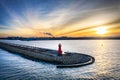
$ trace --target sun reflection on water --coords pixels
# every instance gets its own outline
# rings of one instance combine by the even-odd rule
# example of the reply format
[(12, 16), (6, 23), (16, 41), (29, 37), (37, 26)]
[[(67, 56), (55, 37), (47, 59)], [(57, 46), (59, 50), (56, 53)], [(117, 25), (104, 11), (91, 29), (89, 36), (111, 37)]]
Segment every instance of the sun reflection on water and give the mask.
[(96, 49), (95, 53), (96, 51), (95, 59), (96, 57), (96, 63), (95, 61), (96, 67), (96, 72), (99, 74), (103, 73), (107, 73), (109, 68), (110, 68), (112, 61), (111, 57), (113, 56), (109, 53), (105, 53), (108, 52), (109, 48), (109, 45), (104, 41), (106, 40), (100, 40), (99, 42), (98, 40), (98, 44), (96, 48)]

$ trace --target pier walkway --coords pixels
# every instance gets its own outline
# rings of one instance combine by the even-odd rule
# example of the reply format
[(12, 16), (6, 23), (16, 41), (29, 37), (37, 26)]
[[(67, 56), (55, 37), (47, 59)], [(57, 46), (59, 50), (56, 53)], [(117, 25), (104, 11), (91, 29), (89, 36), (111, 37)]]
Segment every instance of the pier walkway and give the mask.
[(24, 55), (37, 59), (53, 63), (57, 63), (58, 65), (56, 66), (60, 68), (63, 67), (76, 67), (86, 65), (91, 64), (93, 63), (95, 59), (91, 56), (84, 54), (79, 53), (75, 53), (65, 52), (65, 54), (61, 54), (63, 55), (59, 56), (57, 50), (54, 50), (42, 48), (30, 46), (17, 44), (10, 43), (0, 42), (0, 48), (1, 48), (14, 53), (18, 53)]

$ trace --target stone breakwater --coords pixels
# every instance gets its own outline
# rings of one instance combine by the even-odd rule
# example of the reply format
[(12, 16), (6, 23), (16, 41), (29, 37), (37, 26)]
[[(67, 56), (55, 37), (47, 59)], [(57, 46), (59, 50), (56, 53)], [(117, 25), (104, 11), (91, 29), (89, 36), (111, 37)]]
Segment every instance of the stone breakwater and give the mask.
[(8, 51), (15, 53), (17, 53), (30, 57), (41, 60), (48, 62), (55, 63), (57, 63), (57, 67), (59, 68), (70, 67), (77, 67), (86, 65), (91, 64), (96, 60), (91, 56), (84, 54), (78, 53), (64, 52), (66, 53), (60, 56), (58, 54), (57, 50), (53, 50), (49, 49), (41, 48), (30, 46), (15, 44), (8, 43), (2, 42), (0, 42), (0, 48), (1, 48)]

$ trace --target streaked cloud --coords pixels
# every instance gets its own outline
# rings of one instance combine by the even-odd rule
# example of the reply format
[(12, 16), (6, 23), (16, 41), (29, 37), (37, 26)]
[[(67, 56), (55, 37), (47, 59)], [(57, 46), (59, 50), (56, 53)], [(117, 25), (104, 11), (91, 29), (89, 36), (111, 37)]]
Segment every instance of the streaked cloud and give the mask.
[[(73, 0), (68, 1), (60, 0), (62, 1), (57, 0), (59, 1), (52, 0), (50, 3), (50, 1), (40, 1), (35, 0), (36, 2), (30, 0), (31, 1), (28, 4), (27, 1), (29, 1), (29, 0), (24, 1), (23, 0), (21, 4), (19, 0), (17, 1), (13, 0), (13, 2), (21, 6), (19, 6), (15, 5), (11, 7), (12, 3), (8, 2), (9, 5), (7, 5), (4, 1), (0, 1), (0, 3), (2, 7), (7, 13), (10, 17), (2, 21), (6, 24), (0, 24), (0, 34), (7, 34), (10, 36), (42, 36), (42, 33), (39, 32), (54, 34), (52, 35), (59, 36), (72, 36), (70, 35), (77, 36), (81, 36), (81, 31), (84, 35), (84, 31), (86, 31), (88, 34), (89, 32), (88, 36), (91, 36), (90, 33), (92, 33), (90, 30), (99, 26), (110, 25), (108, 24), (115, 25), (119, 23), (120, 19), (119, 12), (120, 14), (120, 1), (118, 0), (105, 0), (107, 1), (101, 0), (79, 0), (71, 1)], [(115, 26), (112, 28), (117, 27)], [(50, 5), (49, 6), (49, 7), (46, 6)]]

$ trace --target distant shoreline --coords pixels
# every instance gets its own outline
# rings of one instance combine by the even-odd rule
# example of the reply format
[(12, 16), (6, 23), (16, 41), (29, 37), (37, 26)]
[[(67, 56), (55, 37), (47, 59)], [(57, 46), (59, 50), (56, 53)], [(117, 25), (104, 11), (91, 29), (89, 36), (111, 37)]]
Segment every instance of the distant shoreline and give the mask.
[(28, 41), (42, 40), (120, 40), (120, 37), (36, 37), (38, 38), (34, 37), (28, 37), (30, 38), (22, 37), (8, 37), (4, 38), (0, 38), (0, 40), (15, 40)]

